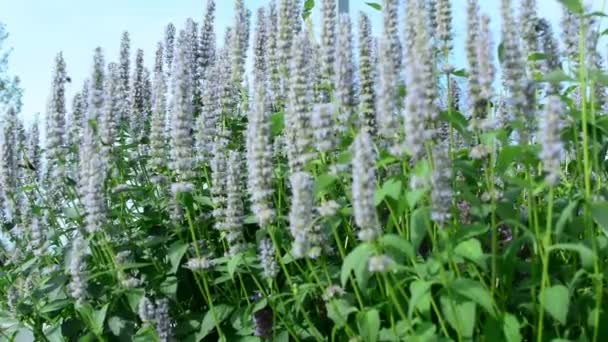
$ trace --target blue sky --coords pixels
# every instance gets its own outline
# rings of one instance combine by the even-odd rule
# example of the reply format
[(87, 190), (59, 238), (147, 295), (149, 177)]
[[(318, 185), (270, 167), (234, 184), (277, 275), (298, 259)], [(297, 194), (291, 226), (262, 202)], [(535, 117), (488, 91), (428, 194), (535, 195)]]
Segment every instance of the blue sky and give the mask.
[[(13, 48), (9, 67), (11, 73), (19, 76), (25, 89), (23, 115), (25, 121), (31, 121), (37, 111), (44, 115), (51, 81), (54, 56), (59, 51), (63, 51), (69, 74), (73, 81), (68, 90), (68, 104), (74, 91), (80, 89), (83, 80), (90, 74), (93, 48), (102, 46), (106, 54), (106, 61), (117, 60), (121, 32), (127, 30), (131, 33), (132, 53), (138, 48), (144, 48), (147, 65), (152, 62), (156, 43), (162, 39), (165, 25), (171, 21), (180, 29), (188, 17), (200, 21), (204, 13), (206, 0), (0, 0), (0, 21), (6, 24), (10, 35), (6, 45)], [(464, 66), (462, 43), (465, 33), (466, 0), (454, 0), (454, 26), (456, 41), (455, 59), (458, 66)], [(233, 0), (216, 0), (217, 8), (216, 18), (217, 22), (216, 31), (222, 35), (225, 27), (232, 22)], [(499, 10), (500, 0), (480, 0), (482, 11), (490, 15), (494, 34), (498, 37), (500, 21)], [(557, 0), (538, 0), (539, 12), (557, 25), (562, 11)], [(350, 0), (350, 11), (355, 14), (360, 10), (364, 10), (372, 17), (374, 33), (380, 33), (381, 13), (365, 5), (365, 0)], [(254, 14), (257, 7), (268, 4), (269, 0), (245, 0), (245, 4)], [(600, 10), (605, 0), (590, 0), (591, 5)], [(320, 16), (316, 10), (313, 14), (315, 21)]]

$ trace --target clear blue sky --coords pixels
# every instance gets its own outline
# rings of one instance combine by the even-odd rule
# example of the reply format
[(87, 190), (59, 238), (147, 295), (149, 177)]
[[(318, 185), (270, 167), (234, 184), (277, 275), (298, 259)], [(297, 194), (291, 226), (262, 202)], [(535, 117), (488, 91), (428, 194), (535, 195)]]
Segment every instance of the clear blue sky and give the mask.
[[(68, 92), (68, 104), (74, 91), (80, 89), (83, 80), (90, 74), (94, 47), (102, 46), (106, 54), (106, 61), (117, 59), (121, 32), (127, 29), (131, 34), (133, 53), (138, 47), (146, 51), (146, 64), (151, 65), (156, 44), (163, 37), (164, 27), (169, 21), (174, 22), (179, 29), (188, 17), (201, 21), (207, 0), (0, 0), (0, 21), (5, 23), (10, 34), (7, 46), (14, 48), (10, 61), (10, 72), (20, 77), (25, 90), (23, 116), (27, 122), (39, 111), (44, 118), (46, 103), (51, 83), (53, 60), (57, 52), (63, 50), (68, 72), (73, 81)], [(456, 65), (464, 67), (464, 62), (461, 43), (465, 33), (466, 0), (454, 0), (454, 27), (456, 39)], [(221, 36), (225, 27), (232, 22), (233, 0), (217, 0), (216, 32)], [(351, 14), (363, 10), (372, 16), (374, 33), (381, 31), (381, 13), (365, 5), (365, 0), (350, 0)], [(538, 0), (540, 13), (556, 25), (561, 15), (561, 10), (557, 0)], [(500, 21), (499, 10), (499, 0), (481, 0), (482, 11), (490, 15), (494, 32), (498, 38)], [(245, 0), (245, 4), (255, 13), (255, 8), (267, 4), (270, 0)], [(604, 0), (589, 0), (595, 8), (600, 9)], [(317, 21), (320, 14), (316, 11), (313, 16)], [(560, 31), (554, 26), (555, 32)]]

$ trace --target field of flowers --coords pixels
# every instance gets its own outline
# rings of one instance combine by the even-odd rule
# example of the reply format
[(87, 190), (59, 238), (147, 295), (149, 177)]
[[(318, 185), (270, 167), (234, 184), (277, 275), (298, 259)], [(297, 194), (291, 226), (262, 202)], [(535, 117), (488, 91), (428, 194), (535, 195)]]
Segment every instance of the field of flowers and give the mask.
[[(0, 341), (509, 341), (604, 341), (608, 336), (606, 281), (608, 253), (608, 93), (608, 77), (598, 45), (604, 14), (590, 11), (580, 0), (561, 0), (564, 16), (556, 29), (537, 10), (536, 0), (501, 0), (501, 18), (490, 18), (479, 10), (479, 0), (388, 0), (368, 3), (368, 12), (381, 11), (383, 23), (374, 37), (369, 13), (339, 14), (336, 0), (278, 0), (252, 13), (243, 0), (208, 2), (201, 23), (188, 19), (181, 30), (169, 23), (156, 51), (153, 71), (145, 67), (143, 50), (131, 51), (129, 33), (123, 34), (116, 63), (99, 48), (94, 51), (90, 76), (68, 106), (66, 96), (69, 67), (58, 53), (44, 127), (25, 127), (14, 108), (3, 114), (0, 154), (0, 203), (2, 210), (0, 246)], [(451, 8), (455, 3), (466, 7), (466, 46), (454, 46)], [(225, 32), (215, 31), (215, 6), (234, 6), (234, 20)], [(455, 66), (454, 49), (466, 51), (466, 63)], [(312, 25), (313, 6), (320, 8), (319, 28)], [(501, 21), (501, 32), (490, 32), (490, 21)]]

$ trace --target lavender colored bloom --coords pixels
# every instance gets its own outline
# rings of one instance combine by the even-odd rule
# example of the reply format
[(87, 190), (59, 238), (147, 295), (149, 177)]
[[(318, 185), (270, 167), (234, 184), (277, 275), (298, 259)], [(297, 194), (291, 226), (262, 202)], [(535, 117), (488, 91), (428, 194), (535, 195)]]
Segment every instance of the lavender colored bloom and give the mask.
[(131, 101), (130, 72), (130, 40), (129, 33), (125, 31), (122, 36), (121, 40), (120, 51), (119, 73), (120, 81), (120, 86), (119, 90), (120, 96), (120, 111), (118, 114), (119, 123), (126, 125), (130, 122)]
[(144, 53), (142, 49), (138, 49), (136, 54), (135, 69), (133, 73), (131, 93), (131, 108), (130, 115), (131, 113), (130, 121), (131, 135), (132, 139), (139, 141), (145, 135), (144, 131), (144, 127), (147, 114), (145, 111), (144, 84)]
[(376, 126), (374, 113), (375, 107), (375, 101), (376, 95), (374, 86), (375, 74), (373, 56), (373, 47), (371, 31), (371, 22), (367, 14), (361, 12), (359, 15), (359, 71), (360, 93), (360, 108), (359, 127), (365, 127), (374, 135)]
[(172, 149), (172, 169), (175, 170), (179, 180), (184, 181), (190, 181), (193, 174), (193, 138), (191, 132), (194, 122), (192, 102), (192, 80), (191, 69), (188, 63), (188, 59), (189, 47), (186, 43), (186, 35), (185, 31), (181, 31), (179, 37), (175, 68), (174, 72), (175, 82), (174, 94), (173, 95), (174, 107), (172, 113), (173, 117), (171, 121), (172, 125), (171, 137)]
[(320, 254), (321, 248), (319, 244), (314, 243), (319, 241), (318, 234), (315, 230), (313, 216), (313, 181), (311, 175), (305, 172), (298, 172), (292, 174), (290, 178), (292, 193), (291, 206), (289, 216), (290, 225), (289, 230), (294, 240), (292, 244), (292, 252), (295, 258), (309, 257), (314, 258)]
[(156, 57), (156, 64), (154, 78), (154, 90), (153, 95), (154, 100), (152, 110), (150, 137), (150, 162), (153, 169), (157, 170), (165, 166), (168, 153), (166, 146), (167, 145), (166, 126), (166, 110), (167, 104), (166, 93), (167, 87), (164, 73), (163, 72), (163, 46), (159, 42)]
[[(397, 102), (397, 70), (393, 62), (388, 54), (380, 54), (378, 66), (379, 70), (379, 81), (378, 94), (376, 108), (376, 120), (378, 124), (378, 134), (384, 138), (391, 140), (395, 138), (398, 133)], [(390, 48), (388, 40), (382, 40), (380, 43), (380, 49), (384, 51)]]
[(523, 50), (527, 56), (528, 55), (535, 52), (538, 52), (539, 48), (538, 34), (536, 25), (538, 20), (537, 13), (537, 7), (536, 0), (521, 0), (520, 15), (519, 21), (521, 26), (522, 37), (524, 42)]
[(487, 100), (491, 99), (492, 95), (492, 89), (495, 71), (494, 69), (492, 52), (494, 48), (492, 40), (492, 36), (490, 30), (490, 18), (484, 14), (481, 18), (478, 46), (479, 79), (480, 93), (480, 98)]
[(172, 73), (173, 64), (175, 47), (175, 42), (176, 30), (175, 26), (171, 23), (166, 26), (165, 33), (164, 43), (165, 51), (165, 61), (166, 67), (167, 79), (171, 79)]
[[(320, 48), (321, 56), (321, 72), (323, 83), (330, 83), (333, 79), (336, 56), (336, 23), (337, 19), (336, 6), (336, 1), (332, 0), (322, 0), (321, 7), (322, 18), (321, 39), (321, 44)], [(322, 96), (322, 102), (329, 102), (329, 94), (326, 90)]]
[[(205, 82), (208, 78), (208, 71), (215, 61), (216, 55), (216, 35), (214, 27), (215, 17), (215, 8), (216, 10), (215, 0), (207, 0), (207, 6), (205, 15), (199, 36), (198, 53), (198, 73), (200, 78), (200, 82)], [(197, 86), (201, 89), (202, 83)]]
[[(506, 89), (510, 92), (507, 99), (510, 109), (514, 111), (519, 118), (527, 113), (526, 106), (528, 102), (526, 98), (526, 89), (528, 82), (525, 73), (525, 61), (521, 50), (519, 32), (518, 26), (513, 16), (511, 5), (511, 0), (501, 0), (502, 28), (502, 36), (504, 56), (503, 59), (503, 75)], [(525, 129), (519, 133), (520, 140), (527, 141), (529, 132)], [(527, 117), (526, 122), (532, 121), (534, 117)]]
[(311, 118), (310, 114), (312, 99), (312, 89), (309, 70), (310, 44), (308, 32), (304, 31), (297, 37), (292, 60), (290, 67), (290, 81), (288, 102), (286, 110), (286, 124), (287, 152), (290, 170), (294, 173), (302, 170), (305, 165), (312, 159), (312, 153), (313, 133), (311, 129)]
[(437, 22), (436, 35), (437, 39), (441, 42), (440, 49), (443, 51), (450, 51), (452, 48), (452, 17), (451, 0), (438, 0), (436, 4)]
[(382, 55), (386, 54), (387, 59), (391, 59), (392, 66), (397, 74), (401, 68), (401, 61), (403, 57), (401, 42), (399, 34), (399, 18), (398, 14), (399, 0), (384, 0), (383, 15), (383, 37), (386, 42)]
[(345, 14), (341, 14), (339, 18), (339, 29), (337, 41), (336, 68), (336, 97), (338, 105), (339, 114), (337, 118), (336, 130), (336, 134), (341, 134), (347, 131), (355, 113), (357, 104), (357, 94), (355, 86), (355, 67), (353, 59), (353, 43), (352, 24), (349, 16)]
[(431, 177), (432, 183), (431, 199), (432, 203), (431, 214), (431, 219), (439, 225), (443, 227), (448, 223), (451, 218), (451, 206), (453, 194), (452, 185), (452, 163), (445, 145), (437, 145), (433, 153), (434, 165)]
[[(86, 215), (86, 230), (92, 234), (99, 231), (106, 221), (106, 204), (103, 192), (104, 183), (106, 178), (107, 165), (104, 165), (100, 157), (101, 146), (93, 128), (91, 125), (86, 125), (84, 134), (83, 147), (81, 151), (80, 180), (81, 196), (84, 204)], [(97, 120), (103, 115), (104, 105), (104, 58), (101, 48), (95, 49), (93, 73), (89, 109), (87, 116), (88, 121)]]
[(560, 176), (560, 163), (565, 153), (565, 148), (560, 136), (561, 130), (563, 126), (563, 119), (564, 111), (563, 106), (559, 97), (555, 95), (549, 97), (539, 120), (539, 125), (537, 133), (538, 140), (541, 145), (541, 150), (539, 157), (543, 164), (543, 168), (546, 173), (545, 180), (549, 185), (554, 186), (559, 182)]
[(318, 152), (325, 153), (334, 150), (337, 144), (333, 123), (333, 116), (335, 112), (335, 106), (332, 104), (319, 104), (314, 106), (311, 119), (314, 141), (315, 146)]
[(229, 255), (235, 255), (244, 250), (245, 246), (243, 234), (243, 228), (244, 206), (243, 202), (242, 157), (241, 153), (236, 151), (230, 151), (228, 154), (227, 167), (226, 190), (226, 206), (224, 212), (224, 221), (221, 228), (225, 235), (229, 248)]
[(138, 314), (141, 321), (146, 322), (153, 321), (154, 319), (155, 310), (155, 306), (153, 302), (151, 300), (144, 296), (140, 301), (138, 305)]
[(380, 235), (381, 231), (376, 210), (374, 198), (376, 187), (375, 163), (376, 159), (372, 140), (369, 134), (366, 130), (362, 130), (356, 138), (353, 143), (352, 180), (352, 203), (355, 222), (359, 228), (358, 238), (365, 242), (371, 242)]
[(245, 71), (245, 64), (249, 42), (250, 19), (251, 13), (244, 5), (244, 0), (235, 0), (235, 17), (234, 32), (232, 44), (232, 82), (236, 87), (240, 87), (242, 84)]
[(274, 279), (277, 275), (279, 270), (276, 261), (275, 249), (272, 241), (268, 238), (264, 238), (264, 239), (260, 241), (258, 248), (259, 251), (258, 258), (263, 270), (262, 274), (264, 278), (270, 280)]
[(156, 325), (156, 329), (160, 342), (168, 342), (172, 339), (171, 323), (169, 313), (169, 301), (166, 299), (161, 299), (155, 301), (155, 308), (154, 317)]
[[(65, 94), (65, 84), (67, 80), (66, 65), (62, 53), (59, 53), (56, 58), (53, 79), (52, 92), (48, 109), (47, 118), (46, 150), (47, 162), (47, 176), (52, 185), (58, 182), (52, 182), (51, 179), (61, 179), (64, 175), (64, 165), (63, 167), (64, 153), (63, 148), (65, 144), (66, 134), (66, 117)], [(57, 186), (53, 185), (50, 191), (55, 192)]]
[(269, 44), (268, 20), (266, 14), (265, 8), (262, 7), (258, 9), (256, 21), (256, 27), (254, 47), (254, 87), (256, 90), (260, 87), (266, 88), (266, 84), (268, 80), (268, 73), (269, 69), (268, 60), (268, 42)]
[(272, 200), (273, 189), (272, 184), (273, 180), (272, 147), (270, 125), (270, 114), (268, 110), (268, 106), (263, 88), (259, 86), (255, 101), (255, 106), (249, 116), (246, 140), (246, 150), (248, 182), (248, 186), (253, 213), (256, 217), (258, 224), (262, 227), (267, 226), (272, 220), (274, 216), (274, 212)]
[(81, 303), (86, 299), (87, 291), (86, 276), (87, 278), (86, 268), (85, 253), (87, 246), (86, 242), (80, 234), (77, 234), (72, 243), (71, 255), (69, 267), (68, 271), (70, 276), (70, 282), (68, 286), (71, 297)]

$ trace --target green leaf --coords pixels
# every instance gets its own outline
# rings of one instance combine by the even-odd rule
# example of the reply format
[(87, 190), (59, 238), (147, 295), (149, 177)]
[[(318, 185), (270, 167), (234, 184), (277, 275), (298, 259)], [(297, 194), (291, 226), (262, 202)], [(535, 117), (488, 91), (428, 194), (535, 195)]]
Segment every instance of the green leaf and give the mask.
[(583, 14), (584, 9), (582, 4), (580, 0), (558, 0), (562, 5), (566, 7), (569, 11), (575, 14)]
[(315, 189), (314, 191), (317, 196), (324, 193), (337, 181), (337, 177), (333, 175), (329, 174), (323, 174), (317, 177), (316, 176), (315, 185)]
[(418, 279), (410, 283), (410, 289), (411, 295), (410, 304), (408, 310), (408, 316), (411, 320), (415, 310), (419, 310), (422, 314), (427, 315), (430, 311), (431, 302), (430, 289), (433, 283)]
[(496, 312), (494, 306), (494, 302), (488, 290), (482, 286), (479, 282), (469, 279), (464, 278), (460, 278), (455, 280), (450, 284), (450, 288), (455, 292), (470, 300), (474, 301), (476, 303), (486, 310), (491, 316), (496, 317)]
[(428, 190), (426, 189), (414, 189), (416, 190), (411, 190), (406, 192), (406, 198), (408, 206), (412, 209), (415, 208), (416, 204), (425, 196)]
[(418, 249), (421, 243), (427, 234), (430, 228), (430, 209), (427, 207), (423, 208), (418, 208), (412, 213), (411, 220), (410, 240), (415, 250), (419, 250)]
[(380, 323), (379, 312), (375, 309), (371, 309), (364, 312), (360, 312), (357, 316), (357, 324), (359, 329), (359, 333), (363, 340), (367, 342), (377, 342), (380, 329)]
[(476, 265), (485, 270), (486, 268), (485, 257), (482, 249), (481, 244), (478, 239), (469, 239), (458, 244), (455, 248), (454, 252), (458, 255), (464, 258), (474, 262)]
[(55, 311), (60, 310), (72, 303), (72, 299), (60, 299), (51, 302), (42, 307), (39, 312), (42, 313), (47, 313)]
[(157, 341), (158, 339), (156, 332), (153, 326), (149, 325), (150, 324), (146, 324), (138, 330), (133, 338), (133, 342), (144, 342)]
[(511, 314), (507, 313), (503, 318), (503, 331), (505, 338), (507, 342), (522, 342), (522, 337), (520, 331), (520, 324), (515, 316)]
[(279, 135), (283, 130), (284, 128), (284, 113), (282, 112), (277, 112), (272, 115), (271, 120), (271, 127), (272, 135), (275, 136)]
[(459, 302), (443, 295), (440, 299), (441, 307), (443, 314), (450, 325), (456, 330), (460, 331), (463, 337), (469, 339), (473, 337), (476, 320), (476, 306), (474, 302), (469, 301)]
[(401, 194), (402, 184), (401, 180), (396, 179), (392, 178), (386, 181), (381, 188), (376, 191), (375, 196), (375, 205), (378, 206), (387, 196), (393, 199), (398, 200)]
[(352, 313), (357, 311), (357, 308), (352, 305), (351, 303), (344, 299), (332, 299), (326, 305), (328, 317), (335, 323), (336, 328), (340, 328), (346, 325), (348, 320), (348, 316)]
[(367, 5), (379, 11), (382, 10), (382, 6), (378, 3), (374, 2), (366, 2)]
[(522, 150), (521, 146), (504, 146), (501, 150), (498, 156), (497, 163), (495, 168), (495, 172), (499, 174), (503, 174), (512, 163), (517, 160), (520, 155), (522, 154)]
[(568, 289), (562, 285), (556, 285), (546, 289), (541, 299), (541, 304), (547, 313), (548, 313), (557, 321), (562, 324), (566, 324), (567, 316), (570, 302), (569, 293)]
[(559, 219), (556, 223), (555, 229), (556, 237), (561, 235), (566, 224), (572, 221), (572, 218), (575, 210), (578, 206), (580, 200), (573, 200), (561, 211)]
[(459, 69), (452, 72), (450, 73), (453, 75), (459, 77), (467, 77), (469, 76), (468, 72), (464, 69)]
[(162, 293), (168, 297), (172, 298), (176, 298), (177, 286), (178, 282), (177, 277), (173, 276), (169, 276), (161, 283), (160, 288), (161, 293)]
[(218, 321), (216, 324), (213, 313), (210, 309), (205, 315), (199, 331), (196, 335), (197, 341), (199, 341), (206, 337), (213, 329), (227, 318), (229, 317), (233, 309), (232, 307), (224, 304), (214, 305), (215, 318), (216, 316)]
[(62, 334), (62, 327), (61, 322), (58, 322), (53, 325), (47, 326), (44, 330), (44, 334), (46, 338), (49, 342), (64, 342), (65, 340), (63, 335)]
[(504, 43), (502, 42), (498, 45), (497, 49), (497, 53), (498, 59), (501, 65), (503, 63), (504, 59)]
[(369, 275), (367, 264), (368, 260), (374, 253), (373, 245), (367, 243), (363, 243), (354, 248), (344, 259), (341, 270), (341, 285), (344, 287), (352, 271), (354, 271), (356, 280), (360, 288), (365, 289)]
[(582, 244), (566, 243), (561, 244), (556, 244), (549, 247), (548, 250), (549, 253), (555, 250), (567, 250), (572, 251), (578, 253), (581, 261), (582, 266), (585, 268), (590, 268), (593, 266), (596, 257), (592, 250), (586, 246)]
[(94, 330), (97, 336), (102, 334), (105, 320), (107, 311), (109, 304), (105, 304), (101, 309), (95, 310), (92, 313), (92, 322)]
[(591, 212), (593, 218), (599, 226), (603, 229), (605, 233), (608, 233), (608, 202), (605, 201), (601, 202), (591, 203)]
[(413, 248), (409, 241), (402, 237), (395, 234), (387, 234), (380, 237), (378, 241), (383, 250), (390, 254), (394, 260), (398, 263), (402, 263), (406, 259), (415, 259), (415, 253)]
[(528, 61), (534, 61), (545, 60), (547, 57), (548, 56), (544, 53), (540, 53), (536, 52), (528, 55)]
[(574, 81), (571, 77), (566, 74), (563, 70), (559, 69), (552, 71), (545, 75), (540, 78), (540, 81), (545, 82), (555, 83), (564, 82), (569, 82)]
[(228, 260), (227, 267), (229, 275), (233, 278), (237, 267), (243, 263), (243, 255), (244, 254), (240, 253), (238, 254), (233, 256)]
[(312, 12), (312, 8), (313, 9), (315, 5), (315, 1), (313, 0), (306, 0), (304, 4), (304, 9), (302, 15), (303, 19), (305, 20), (309, 17)]
[(180, 241), (177, 241), (170, 246), (168, 253), (169, 258), (171, 265), (170, 273), (172, 274), (176, 272), (179, 267), (181, 260), (185, 254), (188, 249), (188, 244), (184, 243)]

